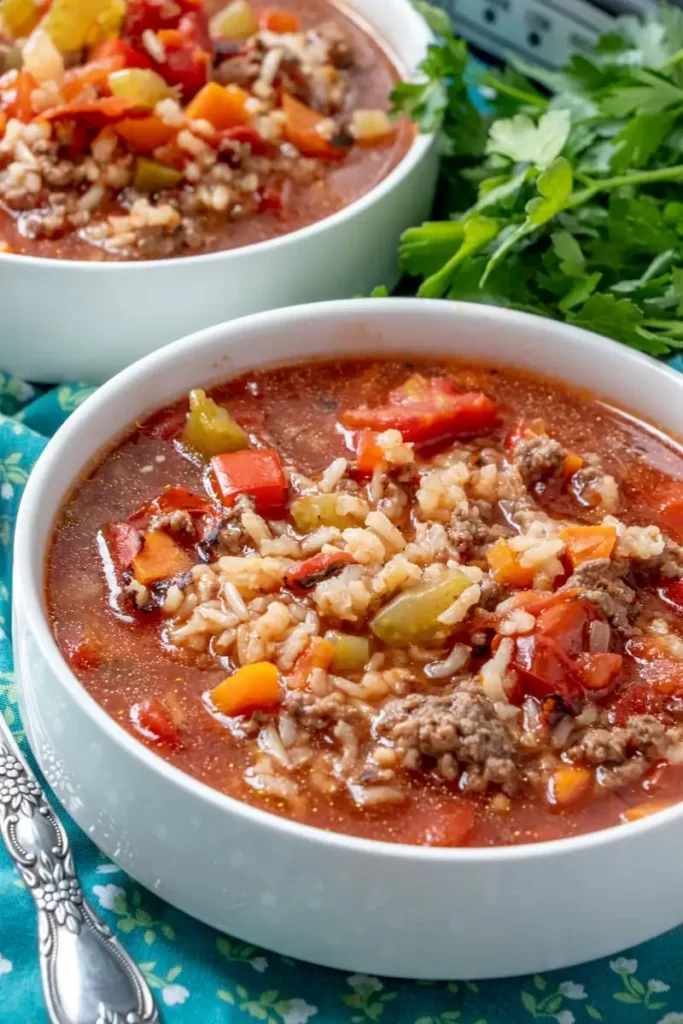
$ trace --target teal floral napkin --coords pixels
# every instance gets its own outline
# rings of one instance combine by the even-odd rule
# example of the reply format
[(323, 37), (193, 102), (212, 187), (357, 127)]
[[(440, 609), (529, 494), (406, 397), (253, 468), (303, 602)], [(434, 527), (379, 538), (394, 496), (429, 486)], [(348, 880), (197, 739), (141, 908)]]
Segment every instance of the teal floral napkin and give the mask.
[[(280, 1024), (527, 1024), (534, 1020), (579, 1024), (601, 1021), (617, 1024), (683, 1024), (683, 928), (614, 958), (551, 974), (504, 981), (423, 983), (347, 974), (309, 966), (221, 935), (164, 904), (105, 859), (64, 813), (80, 874), (89, 898), (137, 959), (157, 997), (166, 1024), (246, 1024), (250, 1021)], [(69, 384), (44, 393), (0, 373), (0, 709), (21, 743), (25, 744), (14, 690), (10, 634), (11, 549), (14, 523), (21, 493), (33, 465), (49, 437), (93, 389)], [(11, 1024), (46, 1024), (36, 957), (36, 929), (31, 900), (2, 850), (0, 853), (0, 1022)]]

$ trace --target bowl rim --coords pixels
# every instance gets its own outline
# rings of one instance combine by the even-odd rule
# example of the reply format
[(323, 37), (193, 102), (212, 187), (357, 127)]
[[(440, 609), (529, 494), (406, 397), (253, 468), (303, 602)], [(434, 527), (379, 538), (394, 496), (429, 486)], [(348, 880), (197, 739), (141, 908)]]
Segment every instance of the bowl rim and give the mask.
[[(0, 266), (21, 261), (20, 265), (33, 268), (56, 267), (97, 274), (108, 273), (124, 273), (135, 267), (136, 273), (149, 272), (166, 266), (187, 265), (202, 265), (214, 262), (232, 262), (244, 254), (257, 258), (265, 253), (314, 238), (323, 231), (335, 229), (346, 221), (361, 216), (369, 208), (379, 202), (413, 172), (426, 157), (436, 141), (436, 132), (422, 133), (418, 126), (414, 124), (414, 134), (410, 146), (390, 172), (366, 192), (334, 213), (287, 233), (243, 246), (206, 253), (161, 259), (96, 261), (60, 259), (53, 256), (38, 256), (0, 251)], [(412, 23), (411, 32), (425, 51), (434, 38), (434, 34), (409, 0), (382, 0), (395, 6)], [(355, 0), (344, 0), (344, 5), (351, 8), (346, 17), (356, 15), (361, 29), (367, 34), (369, 25), (364, 13), (355, 10)], [(405, 64), (392, 47), (382, 42), (382, 47), (396, 65)], [(417, 69), (410, 69), (407, 74), (408, 81)]]
[[(529, 325), (547, 324), (569, 345), (574, 338), (611, 358), (624, 372), (644, 370), (676, 382), (683, 392), (683, 374), (615, 341), (571, 325), (550, 321), (534, 314), (466, 302), (407, 298), (389, 298), (374, 302), (363, 299), (343, 299), (265, 311), (200, 330), (147, 355), (111, 378), (73, 412), (48, 442), (30, 474), (21, 502), (15, 530), (13, 572), (13, 620), (21, 620), (54, 676), (97, 730), (102, 730), (113, 745), (152, 772), (160, 774), (171, 787), (179, 786), (187, 796), (220, 812), (236, 815), (244, 822), (302, 841), (356, 854), (402, 861), (497, 864), (582, 852), (637, 837), (683, 817), (683, 797), (671, 807), (624, 826), (613, 826), (567, 838), (508, 846), (441, 848), (395, 843), (329, 831), (286, 818), (226, 795), (171, 764), (125, 730), (98, 704), (68, 666), (50, 629), (44, 598), (44, 565), (54, 525), (49, 531), (36, 574), (32, 572), (32, 539), (35, 521), (44, 506), (53, 507), (53, 521), (64, 497), (55, 502), (49, 488), (50, 476), (62, 450), (67, 450), (82, 434), (90, 419), (101, 416), (131, 382), (154, 369), (155, 373), (198, 344), (217, 346), (240, 337), (245, 327), (289, 329), (308, 316), (335, 325), (363, 310), (369, 319), (382, 321), (383, 313), (419, 312), (426, 320), (449, 313), (458, 319), (490, 322), (505, 333), (506, 324)], [(82, 464), (87, 467), (98, 454), (92, 450)], [(513, 351), (508, 365), (514, 367)], [(269, 365), (282, 365), (283, 360)]]

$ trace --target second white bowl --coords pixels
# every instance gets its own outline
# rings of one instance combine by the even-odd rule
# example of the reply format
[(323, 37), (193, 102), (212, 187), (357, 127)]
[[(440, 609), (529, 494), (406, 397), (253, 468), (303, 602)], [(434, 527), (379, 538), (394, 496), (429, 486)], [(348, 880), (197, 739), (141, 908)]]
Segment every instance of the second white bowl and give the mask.
[[(167, 260), (98, 263), (49, 259), (0, 253), (0, 307), (2, 314), (0, 365), (4, 371), (34, 382), (49, 383), (75, 379), (98, 383), (172, 339), (222, 321), (277, 307), (369, 293), (377, 285), (394, 286), (398, 280), (397, 245), (403, 230), (429, 215), (438, 167), (433, 136), (417, 136), (403, 160), (387, 177), (362, 198), (328, 218), (280, 238), (229, 251)], [(374, 35), (383, 39), (401, 68), (413, 72), (425, 53), (431, 34), (408, 0), (348, 0), (349, 11), (360, 15)]]

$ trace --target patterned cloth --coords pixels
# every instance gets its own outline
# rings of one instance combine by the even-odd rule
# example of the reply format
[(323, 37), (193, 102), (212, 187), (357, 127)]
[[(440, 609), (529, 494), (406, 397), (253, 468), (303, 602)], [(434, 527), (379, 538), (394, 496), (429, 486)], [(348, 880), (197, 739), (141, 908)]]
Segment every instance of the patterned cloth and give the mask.
[[(220, 935), (164, 904), (107, 861), (71, 821), (66, 821), (86, 894), (137, 959), (157, 997), (165, 1024), (246, 1024), (250, 1019), (273, 1024), (525, 1024), (532, 1020), (554, 1021), (558, 1024), (590, 1024), (591, 1020), (622, 1024), (683, 1024), (683, 928), (616, 958), (553, 974), (499, 982), (418, 983), (339, 973), (302, 964)], [(18, 739), (24, 743), (14, 690), (10, 639), (10, 556), (14, 521), (21, 493), (31, 468), (49, 436), (92, 390), (73, 384), (43, 393), (0, 373), (0, 707)], [(32, 903), (4, 853), (0, 850), (0, 1022), (11, 1024), (46, 1024), (36, 954), (36, 931)]]

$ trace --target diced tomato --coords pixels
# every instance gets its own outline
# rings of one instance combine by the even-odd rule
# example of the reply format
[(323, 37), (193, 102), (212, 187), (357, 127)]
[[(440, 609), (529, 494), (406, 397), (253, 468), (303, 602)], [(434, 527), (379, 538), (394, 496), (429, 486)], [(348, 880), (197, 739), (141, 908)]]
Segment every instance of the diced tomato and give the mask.
[(163, 744), (174, 747), (178, 745), (180, 738), (180, 733), (165, 705), (154, 697), (140, 702), (131, 707), (130, 715), (133, 726), (139, 734), (149, 741)]
[(181, 19), (179, 25), (180, 32), (187, 38), (193, 40), (202, 51), (211, 53), (213, 48), (209, 25), (209, 19), (206, 6), (203, 2), (198, 10), (187, 13)]
[(683, 494), (679, 493), (668, 498), (660, 505), (657, 520), (661, 527), (673, 535), (679, 540), (683, 540)]
[(176, 85), (180, 87), (183, 99), (187, 102), (208, 82), (212, 59), (210, 52), (199, 46), (194, 37), (181, 30), (170, 29), (159, 31), (158, 36), (165, 50), (165, 60), (155, 65), (156, 69), (170, 85)]
[(251, 148), (253, 155), (260, 156), (272, 156), (275, 152), (275, 148), (273, 144), (264, 139), (252, 126), (245, 125), (243, 126), (236, 126), (220, 133), (222, 138), (244, 144), (248, 144)]
[(116, 64), (117, 68), (111, 69), (136, 68), (148, 69), (152, 67), (152, 63), (146, 53), (138, 49), (122, 39), (114, 38), (101, 43), (92, 49), (89, 56), (89, 62), (105, 62), (109, 61)]
[(71, 668), (76, 672), (98, 669), (102, 663), (104, 650), (102, 642), (95, 634), (89, 634), (78, 640), (67, 637), (63, 638), (62, 645), (68, 662)]
[(438, 847), (461, 847), (475, 826), (476, 814), (473, 804), (464, 802), (454, 803), (436, 807), (411, 807), (404, 826), (400, 828), (400, 839), (401, 843)]
[(193, 514), (203, 515), (210, 514), (213, 510), (213, 505), (209, 499), (195, 494), (180, 486), (175, 486), (165, 490), (157, 497), (134, 513), (131, 519), (136, 520), (150, 515), (170, 513), (176, 511), (183, 511)]
[(584, 689), (600, 690), (610, 686), (623, 666), (619, 655), (588, 655), (589, 625), (599, 617), (592, 608), (577, 600), (566, 600), (547, 605), (540, 611), (533, 634), (517, 638), (514, 666), (522, 678), (523, 692), (540, 700), (557, 693), (570, 707), (581, 703)]
[(259, 24), (261, 29), (275, 33), (281, 34), (298, 32), (300, 28), (300, 20), (297, 14), (291, 11), (275, 7), (270, 7), (262, 11), (259, 17)]
[(178, 27), (184, 15), (198, 13), (202, 7), (202, 0), (174, 0), (170, 2), (166, 0), (128, 0), (126, 17), (121, 32), (122, 38), (136, 42), (141, 40), (143, 33), (148, 29), (156, 32), (160, 29)]
[(112, 523), (104, 529), (104, 537), (111, 560), (117, 572), (124, 572), (132, 566), (133, 561), (142, 549), (143, 539), (140, 533), (132, 523), (128, 522)]
[(357, 466), (358, 472), (364, 475), (372, 475), (375, 469), (383, 463), (384, 459), (384, 452), (377, 443), (377, 432), (369, 429), (364, 429), (359, 436), (357, 447)]
[(666, 701), (665, 695), (644, 683), (631, 683), (616, 699), (611, 705), (612, 712), (616, 724), (623, 727), (631, 716), (652, 715), (659, 718), (665, 709)]
[(674, 582), (666, 584), (660, 587), (657, 592), (659, 597), (678, 611), (683, 613), (683, 580), (679, 580)]
[(287, 179), (269, 182), (264, 187), (261, 192), (261, 204), (259, 213), (271, 213), (280, 215), (287, 212), (291, 204), (294, 190), (291, 180)]
[(516, 652), (513, 665), (521, 677), (523, 694), (534, 697), (542, 702), (547, 696), (558, 695), (571, 708), (579, 708), (583, 697), (582, 679), (576, 670), (572, 660), (556, 641), (540, 633), (520, 637), (516, 644)]
[(318, 668), (326, 671), (331, 667), (336, 655), (336, 647), (328, 640), (321, 637), (313, 637), (306, 648), (296, 661), (292, 671), (287, 679), (288, 689), (303, 689), (307, 686), (312, 671)]
[(412, 442), (426, 442), (454, 436), (473, 436), (488, 432), (494, 425), (498, 416), (496, 404), (482, 392), (456, 393), (451, 382), (440, 378), (427, 379), (414, 374), (402, 387), (391, 392), (389, 405), (372, 408), (362, 408), (345, 411), (340, 418), (342, 425), (350, 429), (369, 428), (378, 431), (397, 429), (402, 433), (404, 440)]
[(211, 465), (217, 481), (219, 490), (224, 504), (231, 506), (239, 494), (248, 494), (254, 497), (258, 511), (265, 511), (284, 507), (288, 492), (287, 480), (278, 453), (272, 449), (254, 449), (215, 456), (211, 460)]
[(616, 680), (623, 668), (623, 658), (620, 654), (609, 653), (585, 654), (580, 661), (581, 672), (583, 677), (583, 684), (586, 689), (594, 691), (606, 691)]
[(347, 565), (356, 562), (349, 553), (342, 551), (332, 553), (321, 553), (297, 564), (287, 571), (285, 578), (286, 585), (296, 593), (305, 594), (309, 591), (318, 583), (338, 574)]

